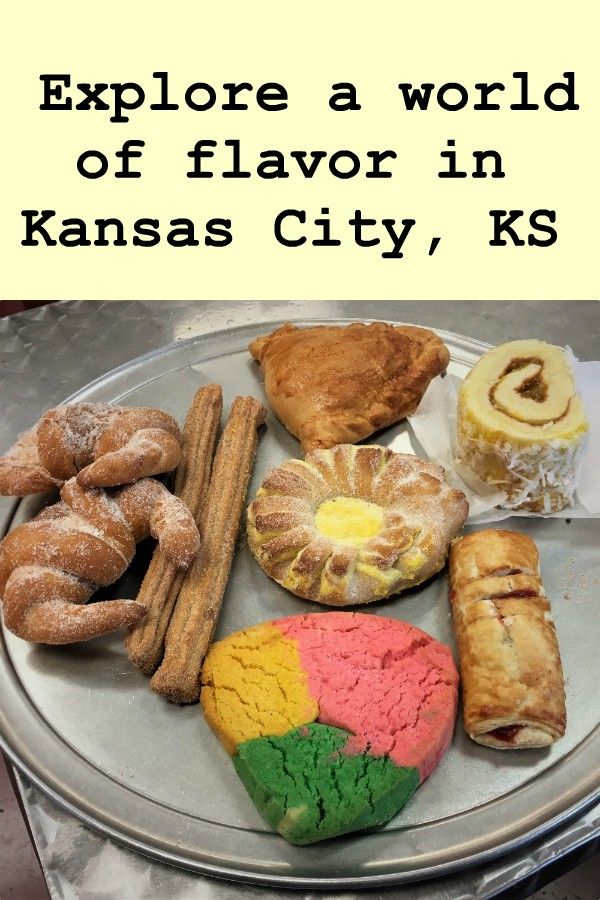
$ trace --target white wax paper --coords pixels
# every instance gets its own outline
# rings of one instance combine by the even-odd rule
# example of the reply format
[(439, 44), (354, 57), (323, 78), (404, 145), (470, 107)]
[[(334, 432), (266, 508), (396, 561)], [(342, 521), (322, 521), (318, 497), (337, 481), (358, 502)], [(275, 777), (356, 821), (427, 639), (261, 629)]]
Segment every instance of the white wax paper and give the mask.
[[(430, 384), (416, 412), (409, 420), (413, 433), (430, 460), (443, 466), (449, 483), (466, 494), (470, 506), (469, 523), (474, 524), (489, 523), (513, 516), (539, 516), (539, 513), (499, 508), (506, 496), (503, 492), (494, 490), (467, 469), (458, 465), (453, 458), (456, 430), (457, 397), (460, 380), (449, 374), (445, 378), (435, 378)], [(590, 427), (574, 506), (548, 515), (557, 518), (600, 518), (600, 481), (596, 468), (600, 460), (600, 361), (580, 362), (572, 359), (576, 383), (584, 404)]]

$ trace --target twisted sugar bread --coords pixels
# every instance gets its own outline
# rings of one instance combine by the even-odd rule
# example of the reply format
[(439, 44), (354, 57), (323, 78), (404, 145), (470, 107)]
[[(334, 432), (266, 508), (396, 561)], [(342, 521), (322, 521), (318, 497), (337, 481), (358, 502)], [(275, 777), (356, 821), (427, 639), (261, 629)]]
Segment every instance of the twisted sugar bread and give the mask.
[(566, 354), (561, 348), (536, 340), (520, 340), (501, 345), (486, 353), (477, 363), (464, 381), (459, 394), (456, 455), (458, 460), (483, 480), (506, 492), (505, 507), (547, 513), (562, 509), (573, 502), (588, 423), (576, 389)]
[(445, 484), (442, 468), (411, 455), (395, 453), (382, 446), (354, 446), (349, 444), (309, 452), (303, 460), (290, 460), (268, 474), (248, 511), (248, 539), (250, 548), (265, 572), (290, 591), (306, 599), (337, 606), (370, 602), (419, 584), (441, 569), (447, 556), (449, 543), (467, 518), (468, 506), (465, 495)]
[(0, 459), (0, 495), (24, 496), (58, 487), (74, 475), (82, 487), (101, 487), (116, 486), (171, 470), (179, 463), (181, 439), (178, 423), (164, 411), (150, 408), (126, 408), (105, 404), (82, 403), (57, 407), (47, 412), (36, 426), (24, 434)]
[(21, 638), (39, 643), (60, 644), (90, 639), (137, 621), (146, 611), (146, 606), (136, 602), (117, 600), (84, 605), (97, 587), (110, 585), (124, 573), (133, 558), (136, 544), (150, 534), (159, 540), (161, 549), (170, 561), (182, 567), (189, 565), (199, 550), (200, 540), (193, 518), (182, 501), (170, 494), (163, 485), (152, 479), (144, 479), (110, 494), (102, 489), (85, 489), (72, 477), (62, 488), (60, 502), (45, 509), (33, 520), (17, 527), (0, 542), (0, 595), (4, 602), (4, 621), (7, 628)]

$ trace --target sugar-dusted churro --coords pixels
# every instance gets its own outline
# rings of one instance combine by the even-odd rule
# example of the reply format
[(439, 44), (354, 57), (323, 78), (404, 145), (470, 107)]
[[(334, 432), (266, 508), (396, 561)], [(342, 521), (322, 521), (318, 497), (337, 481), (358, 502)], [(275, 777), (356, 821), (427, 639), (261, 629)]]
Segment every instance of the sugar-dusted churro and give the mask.
[[(214, 450), (222, 408), (222, 391), (219, 385), (211, 384), (197, 390), (188, 412), (183, 431), (182, 457), (175, 474), (174, 494), (182, 499), (197, 521), (201, 518), (200, 512), (209, 484)], [(155, 550), (136, 601), (144, 604), (148, 610), (146, 617), (131, 629), (126, 639), (127, 653), (132, 662), (146, 674), (151, 676), (161, 660), (165, 637), (173, 609), (182, 584), (185, 573), (170, 563), (158, 546)]]
[(166, 635), (164, 659), (151, 680), (151, 688), (174, 702), (183, 703), (196, 701), (199, 696), (201, 666), (216, 625), (230, 571), (240, 520), (257, 446), (257, 430), (264, 420), (265, 410), (260, 402), (250, 397), (236, 397), (216, 452), (209, 489), (200, 519), (200, 524), (203, 540), (200, 554), (184, 579)]

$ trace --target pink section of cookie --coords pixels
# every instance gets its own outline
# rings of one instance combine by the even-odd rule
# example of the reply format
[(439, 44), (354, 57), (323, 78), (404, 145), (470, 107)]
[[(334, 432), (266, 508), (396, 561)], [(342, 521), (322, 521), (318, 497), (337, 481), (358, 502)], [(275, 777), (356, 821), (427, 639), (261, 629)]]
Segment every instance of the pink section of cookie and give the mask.
[(421, 630), (407, 623), (367, 614), (340, 612), (285, 617), (273, 623), (287, 636), (297, 640), (302, 664), (307, 674), (310, 694), (319, 702), (319, 722), (345, 729), (353, 733), (346, 746), (346, 752), (359, 753), (367, 750), (376, 755), (388, 754), (397, 765), (418, 767), (423, 781), (436, 768), (452, 737), (457, 705), (458, 674), (449, 649)]

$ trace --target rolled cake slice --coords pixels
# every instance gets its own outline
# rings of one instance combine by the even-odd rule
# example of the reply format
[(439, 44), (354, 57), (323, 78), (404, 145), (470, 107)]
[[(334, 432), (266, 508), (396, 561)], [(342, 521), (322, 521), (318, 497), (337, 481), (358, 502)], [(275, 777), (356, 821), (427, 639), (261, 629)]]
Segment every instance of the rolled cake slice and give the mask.
[(355, 613), (330, 612), (285, 618), (245, 629), (211, 646), (202, 671), (201, 700), (206, 719), (221, 739), (252, 799), (270, 824), (292, 843), (308, 843), (388, 821), (406, 803), (418, 785), (434, 770), (450, 743), (456, 714), (458, 675), (449, 649), (416, 627), (400, 621)]
[(550, 745), (564, 734), (566, 721), (564, 682), (558, 645), (550, 608), (539, 575), (539, 555), (535, 543), (525, 534), (489, 529), (457, 539), (450, 550), (450, 596), (455, 633), (457, 638), (462, 685), (465, 730), (475, 742), (498, 749), (537, 748)]
[(577, 481), (584, 439), (588, 426), (581, 401), (575, 390), (574, 381), (565, 350), (538, 340), (520, 340), (501, 345), (485, 354), (466, 377), (460, 389), (458, 405), (456, 454), (458, 462), (470, 469), (480, 478), (507, 493), (506, 507), (514, 509), (524, 509), (544, 513), (556, 511), (572, 504)]

